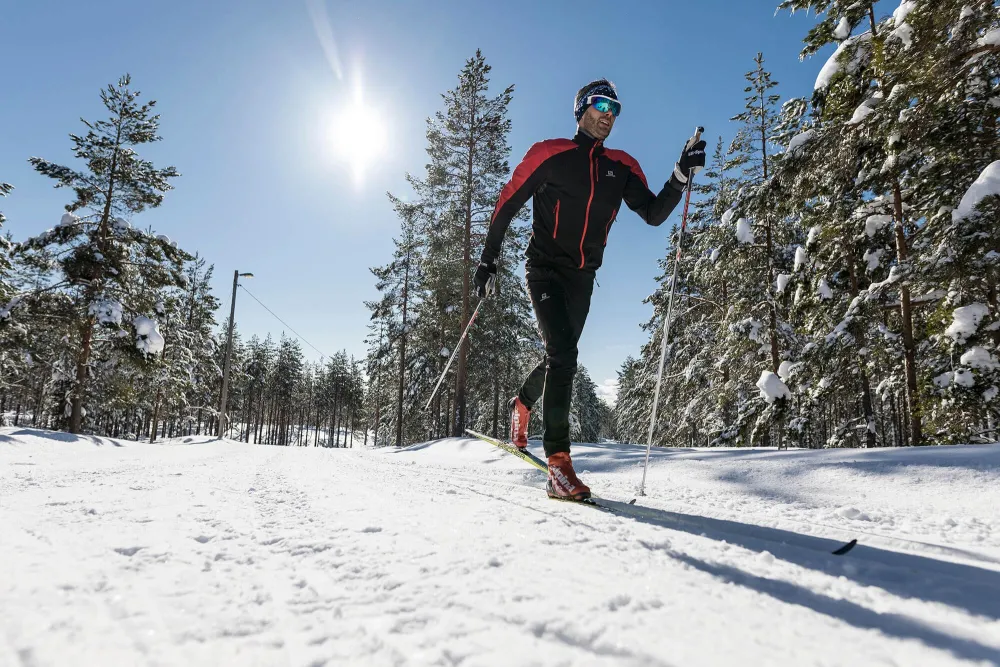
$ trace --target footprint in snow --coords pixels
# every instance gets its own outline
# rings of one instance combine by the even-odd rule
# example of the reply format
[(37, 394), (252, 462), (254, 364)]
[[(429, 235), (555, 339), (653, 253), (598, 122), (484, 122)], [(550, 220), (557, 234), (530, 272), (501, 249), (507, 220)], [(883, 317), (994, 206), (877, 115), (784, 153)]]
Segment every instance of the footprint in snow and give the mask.
[(124, 556), (131, 557), (146, 547), (137, 546), (137, 547), (114, 548), (114, 551), (119, 554)]
[(370, 527), (366, 527), (360, 532), (367, 533), (377, 533), (382, 531), (382, 528), (377, 526), (368, 526)]
[(196, 541), (202, 544), (209, 542), (214, 539), (214, 536), (209, 536), (201, 535), (193, 538)]

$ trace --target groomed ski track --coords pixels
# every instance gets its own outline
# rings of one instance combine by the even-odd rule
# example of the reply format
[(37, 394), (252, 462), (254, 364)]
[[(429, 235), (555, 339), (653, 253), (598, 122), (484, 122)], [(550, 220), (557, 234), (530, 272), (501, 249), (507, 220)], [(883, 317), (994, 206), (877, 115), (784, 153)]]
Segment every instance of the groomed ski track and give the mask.
[(466, 469), (462, 459), (443, 467), (429, 455), (437, 444), (398, 452), (257, 447), (197, 438), (157, 445), (102, 440), (70, 442), (70, 435), (0, 428), (1, 562), (7, 564), (0, 580), (0, 664), (80, 664), (429, 665), (1000, 664), (1000, 571), (992, 532), (981, 550), (872, 532), (846, 557), (825, 552), (850, 535), (844, 528), (779, 519), (774, 527), (755, 523), (761, 516), (671, 502), (657, 484), (657, 495), (639, 501), (662, 514), (662, 521), (617, 515), (545, 499), (541, 474), (510, 456)]

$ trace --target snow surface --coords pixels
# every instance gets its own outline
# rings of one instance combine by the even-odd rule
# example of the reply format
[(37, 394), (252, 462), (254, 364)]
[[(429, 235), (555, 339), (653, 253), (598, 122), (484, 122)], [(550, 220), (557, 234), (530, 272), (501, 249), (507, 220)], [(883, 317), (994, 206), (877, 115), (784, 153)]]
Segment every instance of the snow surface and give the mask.
[[(156, 445), (5, 427), (0, 432), (1, 525), (0, 664), (61, 665), (757, 665), (922, 665), (994, 664), (1000, 652), (1000, 446), (866, 450), (654, 449), (641, 510), (619, 516), (545, 499), (542, 473), (480, 441), (456, 438), (395, 450), (280, 448), (187, 437)], [(607, 498), (634, 498), (645, 451), (640, 445), (574, 445), (574, 462), (583, 479)], [(828, 553), (855, 536), (861, 544), (844, 557)]]
[(756, 241), (750, 225), (746, 218), (740, 218), (736, 224), (736, 237), (739, 242), (745, 244), (752, 244)]
[(955, 223), (972, 215), (979, 203), (989, 196), (1000, 195), (1000, 159), (987, 166), (974, 183), (970, 187), (961, 200), (958, 207), (952, 213), (952, 218)]

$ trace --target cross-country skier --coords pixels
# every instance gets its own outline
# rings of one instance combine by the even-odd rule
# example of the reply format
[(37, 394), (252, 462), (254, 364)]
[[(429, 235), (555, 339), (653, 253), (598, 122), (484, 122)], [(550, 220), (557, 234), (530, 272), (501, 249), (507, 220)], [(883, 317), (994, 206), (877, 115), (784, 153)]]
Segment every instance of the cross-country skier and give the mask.
[(603, 146), (622, 108), (614, 84), (604, 78), (585, 85), (575, 94), (574, 111), (578, 127), (574, 139), (554, 139), (536, 143), (530, 148), (501, 193), (493, 215), (474, 281), (480, 298), (489, 294), (494, 287), (501, 244), (510, 222), (529, 198), (533, 197), (533, 231), (526, 255), (526, 282), (545, 348), (545, 358), (529, 373), (517, 395), (511, 399), (511, 439), (518, 448), (527, 447), (527, 427), (531, 409), (541, 397), (543, 414), (543, 442), (549, 470), (547, 492), (550, 497), (567, 500), (589, 499), (591, 490), (575, 475), (570, 456), (570, 407), (573, 381), (577, 367), (578, 343), (589, 311), (596, 271), (601, 265), (608, 234), (623, 201), (650, 225), (660, 226), (679, 202), (690, 175), (705, 165), (705, 142), (692, 140), (686, 144), (670, 178), (658, 195), (652, 192), (638, 163), (628, 153)]

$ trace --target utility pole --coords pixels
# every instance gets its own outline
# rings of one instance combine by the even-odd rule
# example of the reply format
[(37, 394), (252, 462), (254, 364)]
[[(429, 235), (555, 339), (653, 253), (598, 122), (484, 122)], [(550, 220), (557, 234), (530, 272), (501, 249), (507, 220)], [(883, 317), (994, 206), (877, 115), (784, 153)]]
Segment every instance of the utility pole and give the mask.
[(239, 277), (253, 278), (253, 273), (240, 273), (236, 270), (234, 274), (230, 316), (229, 321), (226, 351), (224, 364), (222, 388), (219, 409), (219, 426), (217, 436), (222, 439), (227, 431), (227, 411), (228, 393), (230, 374), (235, 312), (236, 296)]

